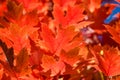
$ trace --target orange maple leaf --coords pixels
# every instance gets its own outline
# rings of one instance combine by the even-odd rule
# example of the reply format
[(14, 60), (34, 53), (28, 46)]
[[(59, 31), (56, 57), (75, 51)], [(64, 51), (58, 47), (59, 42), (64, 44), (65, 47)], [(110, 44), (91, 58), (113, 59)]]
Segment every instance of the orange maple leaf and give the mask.
[(46, 72), (49, 70), (51, 70), (51, 76), (54, 76), (58, 74), (58, 73), (63, 74), (65, 71), (65, 66), (64, 62), (59, 59), (58, 61), (52, 56), (47, 55), (43, 55), (42, 59), (42, 63), (41, 66), (43, 67), (43, 71)]
[(112, 39), (115, 40), (119, 45), (120, 43), (120, 31), (119, 33), (120, 29), (119, 26), (120, 24), (116, 25), (115, 24), (115, 28), (114, 26), (105, 25), (106, 28), (108, 32), (112, 35)]
[(43, 47), (44, 46), (45, 48), (45, 45), (47, 50), (50, 50), (51, 53), (57, 55), (59, 55), (60, 51), (63, 49), (68, 51), (73, 48), (79, 46), (81, 42), (79, 41), (82, 41), (82, 36), (78, 33), (80, 32), (76, 32), (74, 27), (72, 26), (69, 27), (65, 29), (59, 28), (57, 29), (57, 33), (55, 34), (51, 31), (47, 25), (43, 25), (42, 28), (41, 34), (42, 40), (42, 44), (44, 45), (39, 44), (39, 46)]
[(54, 4), (55, 5), (60, 7), (64, 10), (66, 10), (68, 6), (74, 6), (74, 5), (76, 1), (77, 0), (53, 0)]
[(53, 13), (53, 15), (55, 19), (53, 20), (55, 20), (55, 24), (60, 25), (63, 27), (65, 27), (69, 25), (77, 24), (78, 22), (83, 20), (84, 18), (83, 11), (85, 10), (79, 6), (75, 5), (74, 7), (70, 6), (68, 6), (66, 11), (62, 10), (62, 8), (58, 6), (54, 6)]
[(119, 71), (120, 65), (119, 63), (120, 61), (119, 49), (118, 48), (114, 48), (109, 46), (105, 47), (107, 46), (102, 47), (100, 46), (96, 46), (93, 48), (91, 48), (92, 52), (96, 59), (97, 60), (99, 69), (97, 70), (101, 69), (99, 70), (101, 71), (107, 76), (112, 77), (110, 76), (115, 76), (120, 74), (120, 69)]
[(3, 16), (4, 12), (8, 11), (7, 10), (6, 5), (6, 1), (0, 1), (0, 16)]

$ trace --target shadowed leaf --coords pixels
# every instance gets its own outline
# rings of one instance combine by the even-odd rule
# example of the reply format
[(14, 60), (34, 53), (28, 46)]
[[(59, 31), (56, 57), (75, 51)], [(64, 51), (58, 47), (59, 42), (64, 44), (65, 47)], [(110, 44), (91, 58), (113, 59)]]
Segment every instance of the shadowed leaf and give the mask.
[(10, 66), (13, 67), (14, 56), (14, 52), (12, 47), (10, 48), (8, 48), (6, 44), (0, 40), (0, 45), (2, 48), (7, 59)]
[(16, 61), (16, 68), (18, 71), (19, 72), (20, 72), (25, 69), (28, 65), (28, 60), (29, 58), (28, 53), (26, 48), (23, 48), (17, 56)]

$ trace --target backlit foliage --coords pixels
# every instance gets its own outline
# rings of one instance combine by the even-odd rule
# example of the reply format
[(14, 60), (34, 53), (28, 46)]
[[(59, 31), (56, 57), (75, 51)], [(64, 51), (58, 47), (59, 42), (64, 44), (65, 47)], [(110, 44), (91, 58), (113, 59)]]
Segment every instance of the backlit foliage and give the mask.
[(120, 0), (0, 0), (0, 80), (120, 80), (120, 22)]

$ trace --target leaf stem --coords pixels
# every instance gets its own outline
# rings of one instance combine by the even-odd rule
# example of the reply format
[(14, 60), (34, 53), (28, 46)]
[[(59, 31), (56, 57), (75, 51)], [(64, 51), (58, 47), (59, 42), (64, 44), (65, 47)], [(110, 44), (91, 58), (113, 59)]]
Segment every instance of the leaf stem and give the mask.
[(101, 80), (105, 80), (102, 72), (98, 72), (100, 73)]

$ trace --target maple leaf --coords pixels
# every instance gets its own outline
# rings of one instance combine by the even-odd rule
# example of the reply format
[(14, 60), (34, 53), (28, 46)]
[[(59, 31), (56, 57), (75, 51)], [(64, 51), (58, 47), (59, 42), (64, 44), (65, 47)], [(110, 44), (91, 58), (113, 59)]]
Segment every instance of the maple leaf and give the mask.
[(32, 66), (36, 68), (39, 68), (41, 63), (41, 59), (43, 55), (44, 54), (48, 54), (50, 52), (47, 52), (39, 47), (40, 46), (37, 46), (35, 42), (30, 38), (31, 50), (30, 59), (29, 57), (30, 60), (29, 61)]
[[(77, 73), (77, 69), (79, 69), (83, 68), (84, 62), (86, 65), (87, 60), (86, 63), (83, 59), (82, 61), (83, 57), (82, 59), (83, 53), (80, 54), (80, 49), (81, 48), (77, 47), (75, 48), (74, 48), (70, 50), (67, 52), (63, 50), (61, 50), (60, 56), (55, 56), (43, 55), (42, 60), (42, 64), (41, 65), (43, 69), (44, 72), (46, 72), (50, 70), (51, 72), (51, 77), (53, 75), (54, 76), (58, 74), (58, 73), (63, 74), (63, 73), (66, 74), (72, 74)], [(69, 71), (70, 70), (72, 71)]]
[(35, 25), (37, 25), (38, 21), (37, 11), (35, 10), (32, 11), (28, 13), (24, 14), (23, 13), (23, 6), (20, 4), (16, 4), (14, 1), (8, 0), (7, 5), (7, 9), (9, 10), (5, 13), (5, 17), (2, 17), (0, 21), (1, 25), (2, 26), (5, 28), (1, 28), (0, 31), (1, 31), (0, 34), (0, 39), (2, 39), (10, 48), (12, 45), (13, 49), (14, 47), (15, 53), (19, 53), (19, 51), (23, 48), (27, 46), (28, 49), (30, 47), (29, 42), (29, 41), (28, 37), (32, 35), (30, 34), (33, 34), (33, 32), (38, 30), (38, 28), (34, 28)]
[[(76, 67), (75, 64), (77, 64), (78, 60), (79, 62), (80, 56), (78, 55), (79, 53), (79, 48), (76, 48), (71, 50), (67, 52), (63, 50), (61, 52), (60, 57), (54, 56), (49, 55), (49, 52), (45, 53), (45, 51), (40, 51), (42, 50), (38, 47), (34, 45), (36, 44), (32, 42), (32, 48), (33, 46), (32, 51), (31, 59), (33, 65), (34, 64), (33, 66), (36, 66), (37, 69), (41, 69), (37, 67), (41, 65), (42, 69), (43, 67), (43, 72), (47, 72), (46, 75), (50, 69), (51, 73), (51, 76), (55, 76), (56, 75), (61, 71), (63, 70), (57, 66), (59, 66), (63, 65), (66, 66), (64, 63), (68, 64), (72, 67)], [(51, 61), (50, 64), (45, 60)], [(52, 67), (53, 65), (55, 68), (55, 69)], [(42, 56), (46, 55), (45, 56), (45, 57)], [(62, 74), (61, 72), (60, 74)]]
[(4, 73), (2, 76), (1, 80), (11, 80), (10, 76), (8, 76)]
[[(108, 13), (108, 8), (106, 7), (102, 7), (98, 9), (93, 12), (94, 13), (87, 12), (88, 14), (88, 19), (89, 21), (93, 21), (94, 23), (90, 25), (89, 26), (96, 31), (96, 33), (100, 34), (106, 31), (104, 31), (105, 29), (104, 25), (103, 27), (104, 21), (107, 17), (108, 16), (107, 11)], [(99, 16), (100, 15), (102, 16)]]
[[(64, 22), (66, 22), (64, 18), (64, 13), (61, 9), (61, 8), (57, 6), (55, 7), (54, 7), (53, 11), (54, 9), (53, 14), (57, 25), (58, 24), (65, 25), (66, 23)], [(59, 13), (59, 14), (58, 15), (58, 13)]]
[(62, 60), (73, 67), (79, 60), (81, 56), (79, 54), (79, 47), (76, 47), (76, 48), (69, 50), (71, 51), (65, 52), (66, 51), (62, 50), (60, 56), (61, 60)]
[(30, 60), (30, 64), (33, 66), (34, 65), (39, 65), (41, 60), (42, 54), (39, 54), (40, 52), (39, 48), (40, 50), (40, 48), (36, 46), (34, 41), (33, 40), (32, 41), (30, 37), (31, 50)]
[[(79, 46), (81, 42), (80, 41), (82, 40), (82, 36), (78, 33), (80, 32), (76, 32), (73, 30), (75, 30), (73, 26), (71, 26), (65, 29), (60, 28), (56, 29), (58, 30), (56, 34), (55, 34), (50, 30), (48, 26), (44, 25), (43, 24), (42, 29), (41, 36), (43, 40), (42, 39), (43, 43), (44, 45), (45, 43), (44, 47), (46, 47), (48, 51), (49, 49), (51, 53), (56, 55), (60, 55), (59, 54), (62, 49), (64, 49), (68, 51), (73, 48)], [(49, 37), (48, 35), (49, 33)]]
[(78, 22), (83, 20), (84, 16), (83, 13), (84, 9), (83, 8), (76, 5), (76, 6), (73, 7), (69, 6), (68, 5), (68, 9), (67, 12), (65, 16), (65, 21), (66, 19), (67, 24), (74, 24)]
[(8, 48), (6, 44), (0, 40), (0, 46), (2, 47), (2, 51), (3, 50), (8, 62), (11, 68), (12, 67), (13, 67), (14, 56), (14, 52), (12, 47), (10, 48)]
[[(3, 38), (5, 40), (7, 45), (9, 46), (13, 45), (12, 46), (15, 46), (13, 47), (17, 49), (14, 50), (19, 51), (14, 53), (17, 53), (24, 47), (28, 45), (29, 45), (29, 43), (28, 36), (32, 36), (30, 35), (32, 34), (39, 29), (34, 27), (36, 24), (37, 26), (38, 21), (38, 17), (36, 16), (33, 15), (37, 15), (36, 14), (36, 11), (31, 11), (33, 12), (28, 13), (25, 15), (20, 18), (22, 18), (21, 21), (14, 20), (17, 22), (11, 22), (8, 24), (9, 26), (5, 28), (1, 28), (0, 30), (1, 30), (0, 34), (1, 32), (0, 36), (2, 40)], [(33, 18), (31, 17), (33, 17), (34, 16), (35, 17)], [(6, 25), (4, 22), (3, 25), (5, 24)], [(22, 43), (26, 42), (25, 43), (25, 44)], [(31, 19), (29, 18), (32, 18), (33, 19)], [(30, 21), (31, 20), (32, 20), (32, 22)], [(13, 44), (14, 41), (14, 45)]]
[[(13, 68), (14, 68), (14, 61), (13, 63), (14, 59), (14, 54), (12, 46), (11, 48), (8, 48), (6, 44), (0, 40), (0, 46), (2, 47), (2, 51), (3, 50), (6, 57), (7, 61), (4, 61), (0, 60), (0, 64), (1, 63), (3, 67), (6, 72), (6, 74), (7, 72), (9, 76), (10, 75), (14, 77), (16, 77), (16, 73), (15, 75)], [(7, 78), (4, 74), (3, 72), (3, 76), (2, 79)]]
[(25, 74), (28, 70), (28, 66), (29, 56), (26, 48), (23, 48), (20, 52), (16, 57), (16, 63), (15, 67), (17, 72), (22, 73), (22, 76), (24, 72)]
[(120, 40), (119, 37), (120, 39), (119, 33), (120, 35), (119, 31), (119, 27), (117, 26), (119, 26), (119, 22), (118, 22), (115, 27), (117, 28), (112, 27), (108, 25), (105, 25), (106, 28), (108, 32), (112, 35), (112, 39), (116, 41), (116, 42), (120, 44)]
[[(39, 19), (37, 18), (39, 18), (36, 10), (34, 10), (28, 13), (25, 14), (27, 15), (22, 15), (24, 16), (20, 19), (22, 20), (17, 23), (22, 27), (23, 26), (29, 27), (33, 27), (32, 28), (38, 24)], [(33, 28), (33, 30), (34, 30), (34, 29)]]
[(76, 1), (77, 0), (53, 0), (55, 6), (56, 5), (62, 7), (63, 10), (66, 10), (68, 6), (74, 6), (74, 5)]
[(88, 6), (89, 10), (92, 12), (96, 9), (100, 8), (101, 2), (101, 0), (90, 0), (90, 4)]
[[(101, 0), (84, 0), (82, 1), (85, 8), (86, 8), (92, 13), (97, 9), (99, 9), (101, 4)], [(87, 5), (87, 6), (86, 7), (86, 5)]]
[[(79, 46), (82, 42), (82, 38), (81, 34), (79, 32), (73, 31), (75, 30), (74, 26), (71, 26), (66, 29), (62, 29), (60, 28), (59, 27), (58, 32), (56, 36), (56, 55), (59, 55), (60, 51), (63, 49), (66, 51), (68, 51), (74, 48), (75, 47)], [(80, 40), (81, 42), (79, 42)]]
[[(1, 33), (0, 31), (1, 35), (0, 33), (1, 37), (1, 39), (5, 39), (5, 41), (8, 41), (6, 43), (10, 48), (12, 45), (15, 50), (15, 53), (17, 53), (24, 47), (28, 45), (29, 45), (28, 41), (27, 37), (28, 38), (27, 32), (28, 34), (28, 32), (24, 31), (29, 29), (21, 28), (21, 30), (19, 26), (15, 24), (10, 24), (12, 25), (8, 28), (6, 28), (0, 29)], [(26, 44), (23, 44), (24, 43)]]
[(22, 15), (23, 11), (22, 13), (23, 8), (21, 4), (19, 5), (17, 5), (14, 1), (10, 0), (8, 0), (7, 3), (7, 12), (5, 13), (5, 17), (9, 20), (13, 22), (15, 22), (15, 20), (19, 20)]
[[(6, 62), (1, 60), (0, 59), (0, 63), (1, 63), (3, 67), (6, 72), (7, 74), (8, 72), (8, 76), (12, 76), (13, 77), (18, 78), (18, 76), (23, 76), (24, 74), (28, 74), (30, 70), (28, 67), (28, 57), (29, 57), (27, 52), (26, 51), (28, 50), (22, 49), (21, 51), (17, 56), (15, 59), (14, 56), (13, 49), (11, 48), (7, 48), (6, 44), (0, 41), (0, 45), (2, 48), (5, 54), (7, 61)], [(7, 77), (3, 75), (2, 79), (4, 78), (8, 78)], [(16, 59), (16, 66), (13, 61), (15, 61)]]
[(17, 24), (22, 27), (23, 26), (30, 26), (28, 27), (32, 26), (32, 27), (36, 25), (37, 25), (38, 21), (38, 17), (37, 10), (33, 10), (29, 12), (24, 13), (24, 9), (22, 4), (18, 4), (14, 1), (8, 0), (7, 3), (7, 11), (5, 12), (5, 16), (1, 19), (5, 21), (1, 21), (1, 24), (6, 27), (5, 24), (7, 23), (11, 24), (9, 23), (13, 23)]
[[(56, 47), (55, 43), (56, 45), (55, 40), (55, 38), (53, 33), (52, 32), (48, 27), (48, 26), (44, 24), (42, 27), (41, 37), (42, 37), (45, 43), (44, 43), (47, 47), (48, 48), (49, 48), (52, 53), (55, 52), (55, 47), (56, 49), (55, 45)], [(49, 37), (48, 35), (49, 33)]]
[(4, 12), (6, 12), (7, 11), (6, 6), (6, 1), (0, 1), (0, 16), (3, 16)]
[(5, 14), (5, 18), (10, 22), (17, 24), (22, 27), (23, 26), (27, 26), (25, 25), (29, 26), (33, 26), (37, 25), (38, 19), (38, 17), (37, 10), (33, 10), (29, 12), (23, 13), (24, 9), (22, 4), (17, 4), (13, 1), (9, 0), (7, 4), (7, 10), (8, 10)]
[(94, 23), (93, 21), (83, 21), (75, 25), (73, 26), (75, 26), (75, 30), (78, 31), (79, 31), (84, 28)]
[(120, 60), (120, 57), (118, 48), (114, 48), (109, 46), (105, 47), (104, 45), (104, 47), (98, 46), (93, 48), (92, 47), (92, 52), (98, 62), (98, 67), (99, 67), (98, 71), (100, 69), (105, 75), (110, 77), (115, 76), (120, 74), (119, 67), (120, 69), (120, 64), (118, 64)]
[(71, 76), (68, 78), (72, 80), (77, 79), (81, 79), (80, 73), (81, 74), (85, 72), (85, 74), (86, 74), (85, 70), (87, 65), (88, 65), (88, 61), (89, 62), (86, 58), (85, 60), (85, 55), (83, 54), (88, 54), (88, 52), (84, 51), (86, 50), (82, 48), (82, 49), (80, 48), (84, 46), (82, 46), (80, 47), (78, 47), (74, 48), (67, 52), (63, 51), (61, 51), (60, 59), (64, 62), (66, 66), (66, 70), (64, 74), (65, 76), (65, 74), (69, 74)]
[(76, 5), (76, 6), (73, 7), (69, 6), (68, 7), (65, 14), (64, 10), (62, 10), (62, 8), (58, 6), (54, 6), (53, 13), (53, 15), (55, 19), (53, 20), (55, 20), (55, 24), (60, 25), (63, 27), (66, 27), (68, 25), (72, 25), (77, 23), (78, 22), (83, 20), (84, 19), (84, 15), (82, 14), (84, 10), (84, 9)]
[(53, 56), (45, 55), (44, 54), (42, 58), (42, 62), (41, 66), (43, 67), (43, 71), (46, 72), (49, 70), (51, 70), (51, 76), (54, 76), (60, 73), (61, 74), (63, 74), (65, 71), (65, 66), (64, 62), (63, 62), (60, 60), (57, 61)]
[(2, 63), (2, 69), (3, 67), (4, 71), (3, 73), (7, 73), (8, 76), (16, 77), (16, 73), (14, 72), (13, 67), (11, 67), (8, 63), (1, 60), (0, 61), (1, 65)]
[(29, 12), (38, 8), (41, 4), (42, 3), (39, 3), (43, 1), (35, 0), (17, 0), (18, 2), (23, 4), (23, 5), (27, 12), (28, 11)]
[[(89, 64), (89, 51), (87, 47), (81, 44), (84, 44), (82, 35), (80, 31), (83, 27), (89, 26), (94, 29), (98, 29), (102, 34), (105, 29), (103, 25), (104, 21), (109, 13), (111, 13), (109, 19), (113, 18), (116, 13), (112, 13), (113, 6), (119, 12), (119, 7), (108, 5), (109, 6), (100, 6), (102, 1), (103, 2), (108, 0), (51, 0), (6, 0), (8, 1), (1, 0), (0, 7), (0, 47), (1, 45), (0, 52), (0, 63), (1, 63), (0, 67), (2, 76), (1, 80), (14, 80), (18, 79), (23, 80), (38, 80), (38, 79), (42, 80), (65, 79), (65, 80), (70, 79), (94, 79), (93, 75), (88, 76), (89, 74), (95, 74), (93, 70), (88, 69), (90, 65)], [(110, 47), (106, 48), (102, 47), (103, 48), (90, 48), (92, 53), (93, 53), (96, 60), (99, 64), (98, 65), (99, 69), (108, 77), (119, 75), (120, 69), (119, 71), (120, 66), (119, 63), (120, 59), (119, 54), (119, 49)], [(108, 31), (112, 36), (112, 39), (116, 41), (120, 45), (119, 34), (119, 24), (115, 24), (115, 28), (113, 27), (105, 26)], [(84, 21), (85, 18), (85, 13), (89, 21)], [(120, 0), (111, 0), (110, 0), (110, 2), (116, 2)], [(90, 71), (91, 73), (87, 74), (85, 73)], [(95, 75), (96, 79), (100, 77)], [(29, 67), (30, 64), (31, 69)], [(32, 68), (32, 74), (31, 72)], [(53, 12), (52, 10), (53, 7)], [(118, 16), (117, 17), (119, 20)]]

